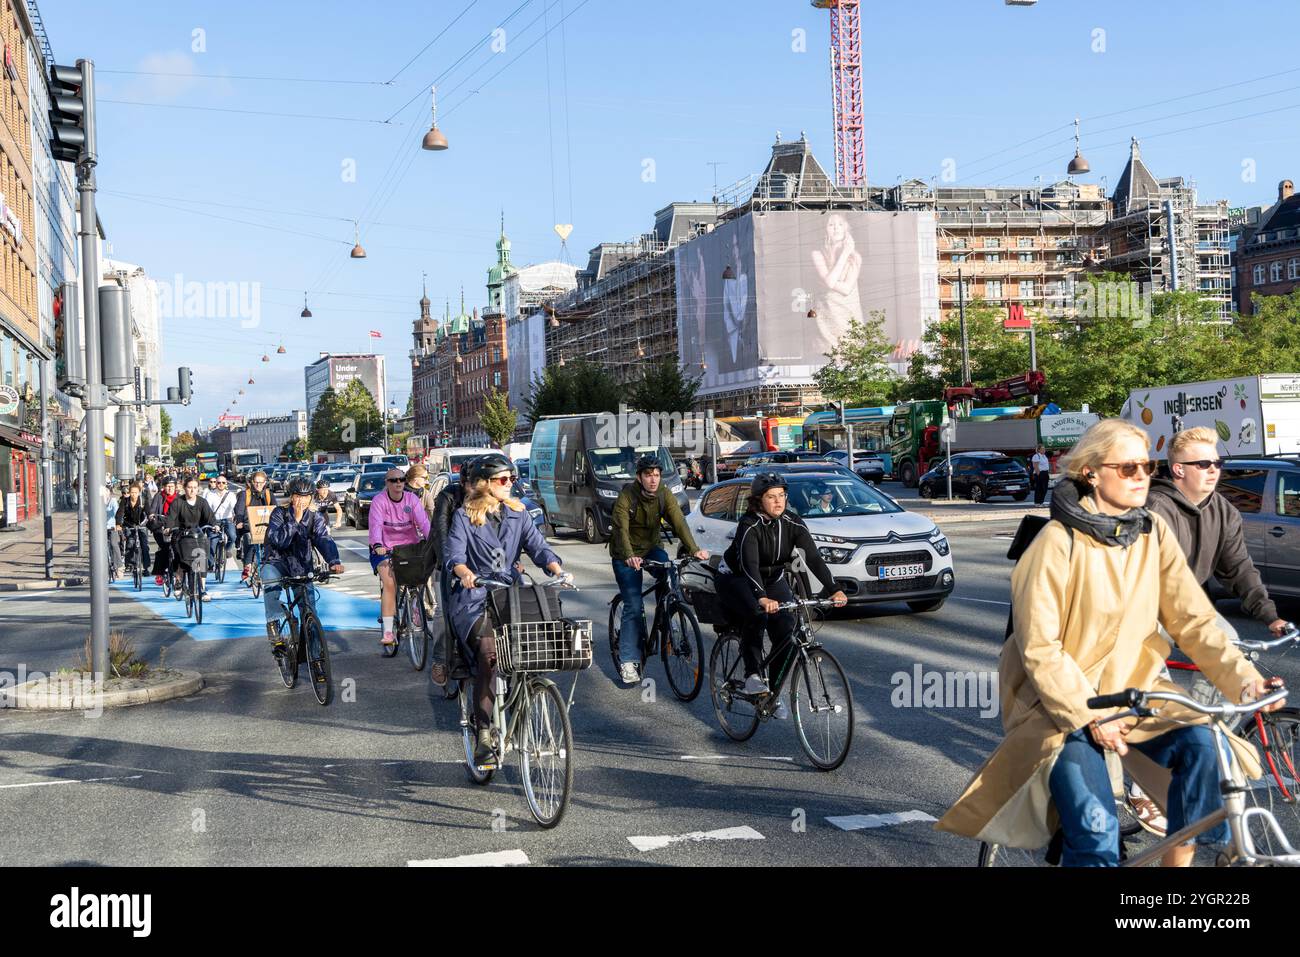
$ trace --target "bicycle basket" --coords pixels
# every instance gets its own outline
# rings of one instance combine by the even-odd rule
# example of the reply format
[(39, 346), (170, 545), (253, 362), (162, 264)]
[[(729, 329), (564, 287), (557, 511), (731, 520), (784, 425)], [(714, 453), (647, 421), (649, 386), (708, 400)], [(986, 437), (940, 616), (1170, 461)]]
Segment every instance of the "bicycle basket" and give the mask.
[(727, 624), (727, 618), (721, 597), (717, 594), (718, 567), (719, 556), (712, 556), (708, 564), (693, 562), (685, 566), (680, 573), (680, 580), (684, 596), (695, 612), (697, 618), (702, 624)]
[(399, 585), (409, 587), (421, 587), (428, 578), (430, 571), (427, 555), (428, 549), (426, 544), (421, 542), (397, 546), (391, 550), (391, 563), (395, 579)]
[(525, 622), (502, 626), (495, 639), (497, 654), (497, 671), (506, 674), (585, 670), (592, 665), (592, 624), (591, 620), (560, 619), (551, 621)]

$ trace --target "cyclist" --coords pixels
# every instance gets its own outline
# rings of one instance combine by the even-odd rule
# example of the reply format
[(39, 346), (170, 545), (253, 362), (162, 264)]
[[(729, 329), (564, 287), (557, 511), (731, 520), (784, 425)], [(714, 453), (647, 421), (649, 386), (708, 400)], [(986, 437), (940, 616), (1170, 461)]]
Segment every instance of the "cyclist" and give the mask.
[(255, 472), (249, 484), (238, 498), (235, 510), (236, 530), (239, 536), (240, 557), (243, 564), (241, 581), (247, 581), (252, 572), (254, 549), (251, 539), (251, 526), (248, 509), (253, 506), (271, 506), (275, 504), (273, 495), (267, 485), (267, 475), (260, 470)]
[(396, 605), (396, 582), (393, 575), (390, 552), (396, 546), (426, 541), (430, 532), (429, 518), (417, 496), (405, 490), (405, 475), (401, 469), (393, 468), (386, 473), (385, 491), (372, 499), (369, 516), (370, 560), (374, 573), (380, 577), (381, 585), (382, 646), (393, 646), (397, 641), (393, 628)]
[[(628, 660), (623, 660), (620, 652), (620, 677), (624, 684), (637, 684), (642, 679), (639, 672), (641, 653), (647, 637), (644, 616), (642, 562), (646, 560), (666, 562), (669, 556), (661, 546), (661, 524), (666, 521), (688, 552), (701, 561), (709, 559), (709, 553), (696, 544), (674, 496), (662, 486), (661, 462), (655, 455), (645, 455), (636, 461), (636, 481), (628, 483), (621, 491), (612, 509), (612, 536), (610, 550), (613, 570), (623, 601), (620, 641), (631, 639)], [(656, 581), (662, 581), (665, 572), (655, 571)]]
[[(198, 530), (215, 525), (212, 507), (198, 493), (198, 479), (191, 475), (184, 483), (184, 496), (173, 504), (167, 515), (167, 527), (172, 533), (173, 546), (176, 550), (176, 559), (179, 565), (188, 568), (191, 557), (182, 543), (185, 539), (201, 538), (203, 542), (208, 542), (208, 535)], [(205, 587), (206, 575), (197, 575), (200, 599), (205, 602), (210, 600)]]
[(106, 520), (106, 526), (109, 548), (109, 564), (111, 568), (116, 569), (122, 567), (122, 547), (117, 528), (116, 517), (119, 506), (119, 498), (115, 494), (114, 483), (110, 482), (101, 489), (101, 502), (105, 510)]
[(238, 496), (228, 490), (228, 482), (225, 476), (216, 476), (209, 481), (209, 489), (202, 495), (212, 509), (214, 517), (214, 524), (224, 531), (226, 539), (226, 546), (221, 555), (216, 555), (220, 539), (219, 533), (211, 533), (211, 550), (213, 558), (213, 568), (217, 567), (217, 562), (224, 564), (236, 542), (235, 522), (234, 518)]
[(344, 570), (336, 543), (331, 538), (324, 516), (311, 507), (312, 486), (308, 478), (296, 478), (288, 484), (289, 504), (276, 507), (270, 517), (265, 538), (264, 561), (259, 572), (262, 580), (268, 639), (278, 646), (283, 644), (281, 623), (287, 619), (288, 613), (278, 583), (281, 578), (307, 576), (313, 569), (313, 549), (320, 552), (334, 574), (342, 574)]
[[(818, 597), (831, 599), (838, 607), (848, 603), (845, 594), (834, 586), (832, 574), (821, 557), (803, 520), (787, 508), (787, 482), (779, 473), (760, 473), (752, 478), (747, 511), (738, 522), (734, 540), (724, 553), (722, 574), (717, 585), (720, 596), (739, 626), (746, 676), (744, 691), (748, 694), (765, 694), (770, 688), (762, 673), (763, 634), (766, 628), (774, 649), (790, 644), (786, 654), (773, 656), (767, 672), (774, 682), (788, 662), (796, 620), (792, 612), (777, 610), (779, 603), (796, 600), (783, 574), (792, 560), (795, 547), (801, 549), (806, 567), (824, 585)], [(789, 716), (784, 702), (779, 702), (772, 715), (780, 720)]]
[(174, 563), (173, 553), (166, 530), (167, 517), (177, 498), (177, 487), (174, 479), (168, 478), (163, 483), (161, 490), (151, 499), (149, 511), (149, 523), (152, 529), (157, 547), (154, 559), (154, 567), (155, 585), (163, 586), (163, 576), (172, 574)]
[(124, 546), (131, 546), (125, 549), (127, 554), (131, 554), (131, 548), (135, 549), (133, 556), (133, 562), (143, 573), (149, 562), (149, 552), (146, 536), (136, 527), (146, 525), (149, 518), (149, 510), (142, 496), (142, 485), (137, 479), (129, 485), (127, 494), (119, 502), (115, 520), (119, 536), (125, 535)]
[(432, 524), (436, 499), (428, 483), (428, 477), (427, 468), (421, 464), (417, 464), (410, 467), (406, 473), (406, 490), (418, 496)]
[(315, 485), (315, 492), (308, 506), (313, 510), (323, 513), (332, 508), (335, 516), (333, 528), (338, 529), (342, 523), (342, 509), (337, 498), (330, 490), (329, 482), (321, 478)]
[(513, 497), (514, 467), (504, 456), (484, 455), (462, 470), (462, 482), (467, 485), (464, 504), (454, 512), (444, 551), (444, 566), (460, 583), (445, 599), (455, 633), (479, 660), (475, 683), (475, 719), (478, 730), (474, 759), (482, 765), (492, 757), (490, 725), (494, 699), (493, 682), (495, 675), (495, 635), (485, 613), (486, 589), (475, 586), (478, 576), (508, 576), (517, 581), (520, 576), (515, 564), (524, 550), (535, 563), (555, 575), (562, 575), (562, 564), (536, 527), (523, 503)]
[[(1151, 796), (1165, 805), (1171, 833), (1221, 806), (1216, 755), (1206, 716), (1163, 702), (1160, 716), (1098, 724), (1103, 714), (1087, 708), (1088, 698), (1132, 688), (1178, 692), (1178, 687), (1161, 676), (1168, 644), (1157, 632), (1162, 624), (1214, 685), (1233, 702), (1268, 694), (1265, 680), (1217, 627), (1215, 611), (1196, 581), (1167, 522), (1145, 509), (1152, 463), (1146, 432), (1122, 419), (1107, 419), (1090, 428), (1062, 463), (1065, 473), (1050, 501), (1051, 519), (1031, 541), (1012, 573), (1012, 634), (1002, 648), (999, 673), (1005, 738), (936, 828), (1011, 847), (1042, 847), (1051, 837), (1048, 821), (1058, 816), (1063, 836), (1062, 864), (1069, 866), (1116, 866), (1119, 861), (1118, 821), (1104, 753), (1140, 753), (1123, 762)], [(1235, 737), (1230, 742), (1244, 773), (1259, 778), (1260, 764), (1249, 745)], [(1171, 849), (1163, 858), (1165, 866), (1188, 866), (1195, 852), (1191, 843)], [(1224, 843), (1229, 828), (1225, 822), (1195, 838), (1197, 843)]]

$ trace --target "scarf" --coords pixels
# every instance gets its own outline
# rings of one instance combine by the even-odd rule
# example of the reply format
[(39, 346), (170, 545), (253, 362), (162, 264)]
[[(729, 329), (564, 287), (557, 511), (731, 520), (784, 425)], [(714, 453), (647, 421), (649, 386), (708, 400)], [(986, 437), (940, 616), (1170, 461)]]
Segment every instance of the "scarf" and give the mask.
[(163, 501), (163, 514), (165, 515), (169, 513), (170, 507), (178, 496), (176, 492), (169, 496), (163, 493), (162, 497)]
[(1140, 535), (1149, 533), (1153, 527), (1150, 514), (1145, 507), (1135, 508), (1116, 516), (1090, 511), (1084, 507), (1081, 496), (1093, 494), (1090, 486), (1067, 477), (1058, 484), (1052, 494), (1050, 511), (1051, 517), (1067, 527), (1088, 535), (1104, 545), (1127, 547), (1135, 543)]

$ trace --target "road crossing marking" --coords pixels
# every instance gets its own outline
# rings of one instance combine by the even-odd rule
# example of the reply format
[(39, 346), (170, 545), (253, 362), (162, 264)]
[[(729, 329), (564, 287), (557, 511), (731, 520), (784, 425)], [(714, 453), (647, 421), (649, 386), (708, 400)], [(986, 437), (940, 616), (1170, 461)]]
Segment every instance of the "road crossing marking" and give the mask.
[(1006, 607), (1010, 605), (1010, 602), (997, 600), (989, 600), (963, 596), (951, 596), (957, 600), (998, 605)]
[(739, 755), (714, 754), (712, 755), (683, 755), (679, 758), (684, 761), (699, 761), (728, 760), (739, 758), (751, 757), (759, 760), (780, 761), (792, 762), (795, 758), (788, 756), (761, 756)]
[(703, 832), (691, 832), (686, 834), (666, 836), (628, 836), (629, 842), (640, 851), (656, 850), (676, 843), (731, 840), (765, 840), (764, 836), (748, 825)]
[(827, 817), (828, 822), (842, 830), (849, 831), (863, 829), (888, 827), (904, 823), (921, 822), (934, 822), (936, 818), (920, 810), (883, 814), (863, 814)]
[(444, 859), (408, 860), (406, 866), (419, 867), (460, 867), (515, 866), (531, 864), (523, 849), (512, 850), (466, 855)]
[(134, 775), (122, 777), (106, 777), (86, 779), (68, 779), (52, 780), (0, 785), (0, 789), (8, 789), (70, 784), (74, 784), (122, 780), (133, 780), (140, 779), (144, 775)]

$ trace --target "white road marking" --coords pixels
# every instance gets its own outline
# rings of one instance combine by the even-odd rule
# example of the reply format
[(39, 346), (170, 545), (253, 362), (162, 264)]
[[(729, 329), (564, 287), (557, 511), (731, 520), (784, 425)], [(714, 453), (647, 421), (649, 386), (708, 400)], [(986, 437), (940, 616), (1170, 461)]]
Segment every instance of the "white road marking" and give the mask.
[(662, 848), (675, 843), (732, 840), (764, 840), (764, 836), (748, 825), (703, 832), (693, 832), (681, 835), (663, 836), (629, 836), (628, 840), (634, 847), (643, 852)]
[(50, 780), (24, 783), (0, 785), (0, 789), (6, 789), (69, 784), (88, 783), (106, 781), (141, 779), (144, 775), (134, 775), (122, 777), (106, 777), (86, 779), (72, 779)]
[(680, 759), (686, 761), (708, 761), (729, 760), (737, 758), (755, 757), (759, 760), (780, 761), (785, 761), (792, 762), (795, 758), (788, 756), (766, 756), (732, 755), (717, 754), (713, 755), (682, 755)]
[(998, 605), (1006, 607), (1010, 606), (1010, 602), (1006, 601), (980, 599), (971, 597), (961, 596), (951, 596), (957, 600)]
[(899, 824), (915, 822), (932, 822), (937, 819), (925, 812), (918, 810), (885, 814), (826, 817), (828, 822), (842, 830), (849, 831), (861, 829), (889, 827)]
[(414, 867), (468, 867), (528, 865), (530, 862), (525, 852), (521, 849), (475, 854), (443, 859), (408, 860), (406, 865)]

